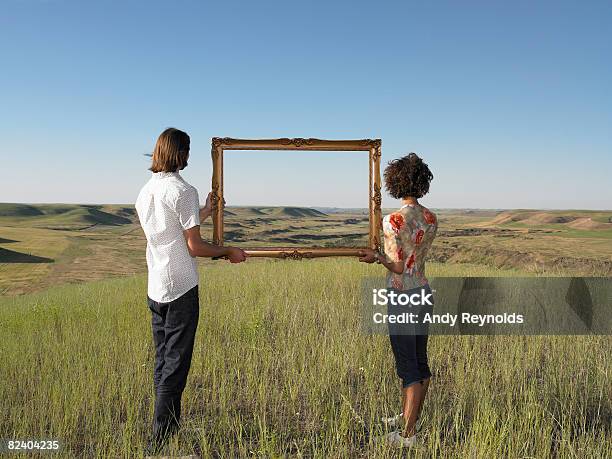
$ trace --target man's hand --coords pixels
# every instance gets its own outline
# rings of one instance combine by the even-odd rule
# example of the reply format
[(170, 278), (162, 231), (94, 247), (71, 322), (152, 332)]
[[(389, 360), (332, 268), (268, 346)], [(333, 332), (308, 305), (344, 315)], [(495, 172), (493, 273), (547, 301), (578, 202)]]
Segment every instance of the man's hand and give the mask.
[[(205, 203), (204, 207), (200, 209), (199, 213), (200, 217), (200, 221), (204, 221), (205, 220), (212, 215), (212, 213), (214, 209), (214, 207), (212, 203), (212, 191), (208, 193)], [(225, 199), (223, 199), (223, 204), (225, 207)]]
[(237, 263), (244, 262), (246, 259), (247, 255), (242, 249), (235, 247), (228, 247), (227, 259), (232, 263)]
[(364, 249), (359, 251), (359, 261), (362, 262), (369, 263), (373, 263), (378, 260), (377, 256), (377, 252), (375, 250), (371, 249)]
[(212, 215), (212, 192), (209, 192), (206, 199), (204, 207), (200, 209), (199, 214), (200, 218), (200, 222), (205, 220)]

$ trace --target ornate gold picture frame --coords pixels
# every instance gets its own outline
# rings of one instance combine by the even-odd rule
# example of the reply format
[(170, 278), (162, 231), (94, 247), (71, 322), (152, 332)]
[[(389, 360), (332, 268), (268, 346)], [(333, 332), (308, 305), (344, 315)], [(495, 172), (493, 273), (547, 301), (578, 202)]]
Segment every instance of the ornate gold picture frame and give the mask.
[[(369, 151), (369, 247), (378, 250), (380, 245), (381, 217), (381, 180), (380, 173), (381, 139), (341, 140), (326, 140), (310, 138), (252, 139), (238, 139), (213, 137), (212, 142), (212, 149), (211, 153), (213, 166), (212, 182), (213, 226), (213, 243), (222, 246), (224, 242), (223, 238), (224, 230), (223, 158), (225, 150), (286, 150), (319, 151)], [(243, 248), (250, 256), (292, 259), (344, 256), (357, 256), (364, 247), (258, 247), (256, 248)]]

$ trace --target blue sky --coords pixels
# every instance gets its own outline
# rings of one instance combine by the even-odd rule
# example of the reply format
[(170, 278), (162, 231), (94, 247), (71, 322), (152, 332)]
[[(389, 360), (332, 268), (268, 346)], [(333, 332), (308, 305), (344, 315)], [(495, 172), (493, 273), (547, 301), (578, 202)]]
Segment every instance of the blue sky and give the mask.
[[(185, 130), (193, 137), (190, 164), (183, 175), (198, 188), (202, 199), (210, 186), (210, 140), (211, 136), (256, 137), (383, 138), (383, 163), (413, 150), (422, 155), (436, 176), (424, 204), (434, 207), (529, 208), (612, 208), (611, 172), (612, 162), (612, 2), (517, 1), (457, 2), (262, 1), (170, 2), (29, 0), (4, 0), (0, 13), (0, 106), (1, 161), (0, 202), (55, 202), (132, 203), (149, 174), (147, 157), (159, 132), (171, 125)], [(306, 156), (268, 153), (255, 160), (239, 154), (226, 160), (227, 204), (272, 204), (366, 206), (366, 158), (338, 154)], [(386, 197), (384, 206), (397, 204)]]

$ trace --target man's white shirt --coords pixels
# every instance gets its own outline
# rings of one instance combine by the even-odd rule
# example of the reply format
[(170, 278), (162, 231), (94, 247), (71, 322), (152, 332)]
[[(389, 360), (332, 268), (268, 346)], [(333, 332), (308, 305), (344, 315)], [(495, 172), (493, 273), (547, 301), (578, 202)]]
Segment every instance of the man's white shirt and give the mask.
[(175, 300), (197, 285), (199, 280), (196, 258), (190, 256), (183, 231), (199, 225), (199, 200), (197, 190), (183, 179), (178, 172), (155, 172), (139, 193), (135, 207), (147, 240), (146, 257), (148, 269), (148, 283), (147, 294), (152, 300), (163, 303)]

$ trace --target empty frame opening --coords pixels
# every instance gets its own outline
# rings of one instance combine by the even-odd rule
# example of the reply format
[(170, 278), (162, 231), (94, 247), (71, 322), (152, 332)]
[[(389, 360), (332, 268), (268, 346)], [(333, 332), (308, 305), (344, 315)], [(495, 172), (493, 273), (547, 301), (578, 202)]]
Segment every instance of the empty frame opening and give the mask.
[(224, 215), (224, 241), (228, 244), (235, 244), (246, 247), (364, 247), (368, 245), (369, 223), (368, 192), (369, 166), (368, 151), (238, 150), (225, 150), (223, 156), (223, 186), (226, 205)]

